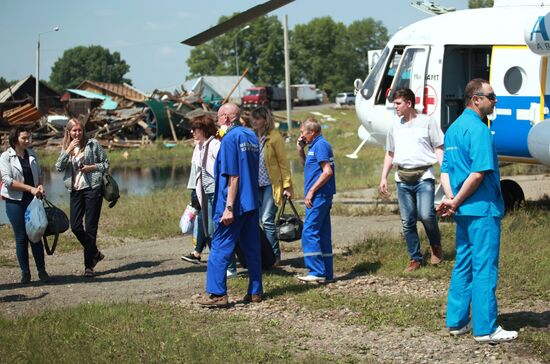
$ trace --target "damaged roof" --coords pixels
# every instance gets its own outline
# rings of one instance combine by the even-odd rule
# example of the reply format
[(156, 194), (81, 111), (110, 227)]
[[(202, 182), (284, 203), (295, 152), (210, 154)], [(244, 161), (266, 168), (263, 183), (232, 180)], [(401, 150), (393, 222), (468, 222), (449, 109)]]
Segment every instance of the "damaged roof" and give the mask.
[[(35, 89), (35, 80), (34, 76), (30, 75), (29, 76), (19, 81), (15, 84), (7, 88), (0, 93), (0, 104), (7, 101), (14, 95), (15, 100), (24, 99), (28, 95), (34, 97), (36, 92)], [(54, 96), (59, 97), (59, 94), (41, 81), (40, 84), (40, 95), (41, 99), (46, 96)]]
[(82, 90), (97, 92), (111, 96), (115, 96), (122, 97), (129, 100), (136, 102), (142, 102), (150, 98), (144, 93), (125, 83), (123, 84), (116, 84), (86, 80), (79, 85), (75, 88)]

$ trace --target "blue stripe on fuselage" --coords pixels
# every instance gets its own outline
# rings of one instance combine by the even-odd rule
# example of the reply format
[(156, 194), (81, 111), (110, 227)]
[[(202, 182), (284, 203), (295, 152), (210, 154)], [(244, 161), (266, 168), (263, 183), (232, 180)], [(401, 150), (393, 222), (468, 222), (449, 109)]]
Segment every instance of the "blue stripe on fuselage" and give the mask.
[[(533, 104), (539, 105), (541, 99), (537, 96), (497, 96), (498, 102), (495, 109), (506, 110), (510, 110), (510, 115), (498, 114), (496, 118), (491, 123), (491, 131), (493, 132), (494, 140), (498, 154), (502, 155), (520, 157), (531, 157), (528, 150), (527, 137), (532, 125), (530, 120), (518, 120), (518, 110), (525, 110), (529, 110)], [(550, 96), (545, 96), (545, 104), (547, 105), (550, 100)], [(527, 111), (522, 112), (527, 114)]]

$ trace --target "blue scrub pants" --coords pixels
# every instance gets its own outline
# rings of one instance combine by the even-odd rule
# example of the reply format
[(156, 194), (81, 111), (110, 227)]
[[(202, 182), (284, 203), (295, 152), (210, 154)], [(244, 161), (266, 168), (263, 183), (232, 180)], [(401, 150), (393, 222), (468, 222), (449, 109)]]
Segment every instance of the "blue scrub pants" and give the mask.
[(311, 209), (306, 208), (306, 212), (302, 238), (302, 246), (305, 264), (309, 270), (309, 274), (318, 277), (324, 277), (328, 280), (334, 279), (331, 228), (330, 212), (332, 205), (332, 195), (315, 195), (313, 201), (313, 205)]
[(496, 292), (498, 277), (498, 265), (499, 255), (501, 218), (495, 217), (455, 216), (456, 226), (456, 260), (451, 279), (448, 295), (446, 323), (447, 327), (458, 328), (462, 327), (470, 321), (470, 304), (471, 306), (474, 336), (488, 335), (493, 333), (497, 328), (497, 307)]
[(263, 294), (262, 281), (261, 256), (260, 251), (259, 213), (257, 209), (235, 217), (231, 224), (226, 226), (219, 222), (216, 222), (216, 226), (211, 245), (211, 250), (208, 258), (207, 269), (206, 292), (210, 294), (221, 295), (227, 294), (227, 279), (226, 272), (237, 243), (239, 242), (245, 256), (247, 264), (249, 279), (248, 294)]

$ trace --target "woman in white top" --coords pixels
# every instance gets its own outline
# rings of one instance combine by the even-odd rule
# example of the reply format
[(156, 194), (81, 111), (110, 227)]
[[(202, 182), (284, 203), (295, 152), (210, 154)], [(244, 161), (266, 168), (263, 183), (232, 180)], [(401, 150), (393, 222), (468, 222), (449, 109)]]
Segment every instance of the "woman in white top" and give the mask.
[(180, 257), (184, 260), (196, 264), (200, 263), (202, 251), (206, 245), (209, 245), (210, 239), (214, 232), (214, 225), (212, 217), (212, 205), (215, 187), (214, 182), (214, 167), (218, 152), (220, 148), (220, 141), (216, 139), (217, 127), (213, 118), (206, 114), (192, 119), (191, 127), (195, 141), (195, 147), (192, 158), (192, 165), (196, 167), (196, 192), (201, 208), (196, 222), (198, 226), (196, 244), (195, 249), (188, 255)]
[[(16, 243), (16, 255), (21, 271), (21, 284), (31, 283), (31, 275), (29, 265), (28, 245), (29, 241), (25, 226), (25, 211), (34, 197), (40, 198), (44, 196), (41, 171), (35, 153), (30, 149), (31, 139), (31, 134), (25, 127), (19, 126), (9, 131), (9, 147), (0, 157), (0, 174), (2, 179), (0, 194), (6, 201), (6, 213), (14, 231)], [(49, 277), (45, 269), (44, 249), (41, 241), (31, 243), (31, 248), (38, 272), (39, 279), (43, 282), (47, 282)]]

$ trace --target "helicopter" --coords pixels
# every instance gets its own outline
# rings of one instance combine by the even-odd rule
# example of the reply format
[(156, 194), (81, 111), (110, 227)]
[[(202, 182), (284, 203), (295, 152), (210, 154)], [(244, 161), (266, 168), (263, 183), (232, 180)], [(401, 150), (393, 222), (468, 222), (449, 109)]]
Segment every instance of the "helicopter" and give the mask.
[[(472, 9), (447, 12), (414, 23), (397, 32), (382, 51), (378, 60), (364, 81), (360, 79), (355, 80), (356, 112), (361, 124), (357, 133), (362, 142), (350, 158), (357, 158), (357, 153), (364, 144), (384, 146), (392, 121), (396, 116), (393, 105), (393, 93), (400, 88), (410, 88), (415, 94), (417, 111), (435, 118), (444, 133), (464, 109), (464, 88), (468, 81), (474, 78), (488, 79), (495, 91), (498, 101), (493, 114), (488, 117), (487, 124), (493, 136), (500, 162), (541, 164), (550, 166), (550, 120), (546, 120), (549, 116), (550, 90), (550, 74), (546, 55), (550, 54), (550, 1), (512, 0), (495, 0), (493, 8)], [(500, 182), (506, 207), (513, 208), (524, 200), (524, 194), (520, 186), (514, 181), (505, 179)]]

